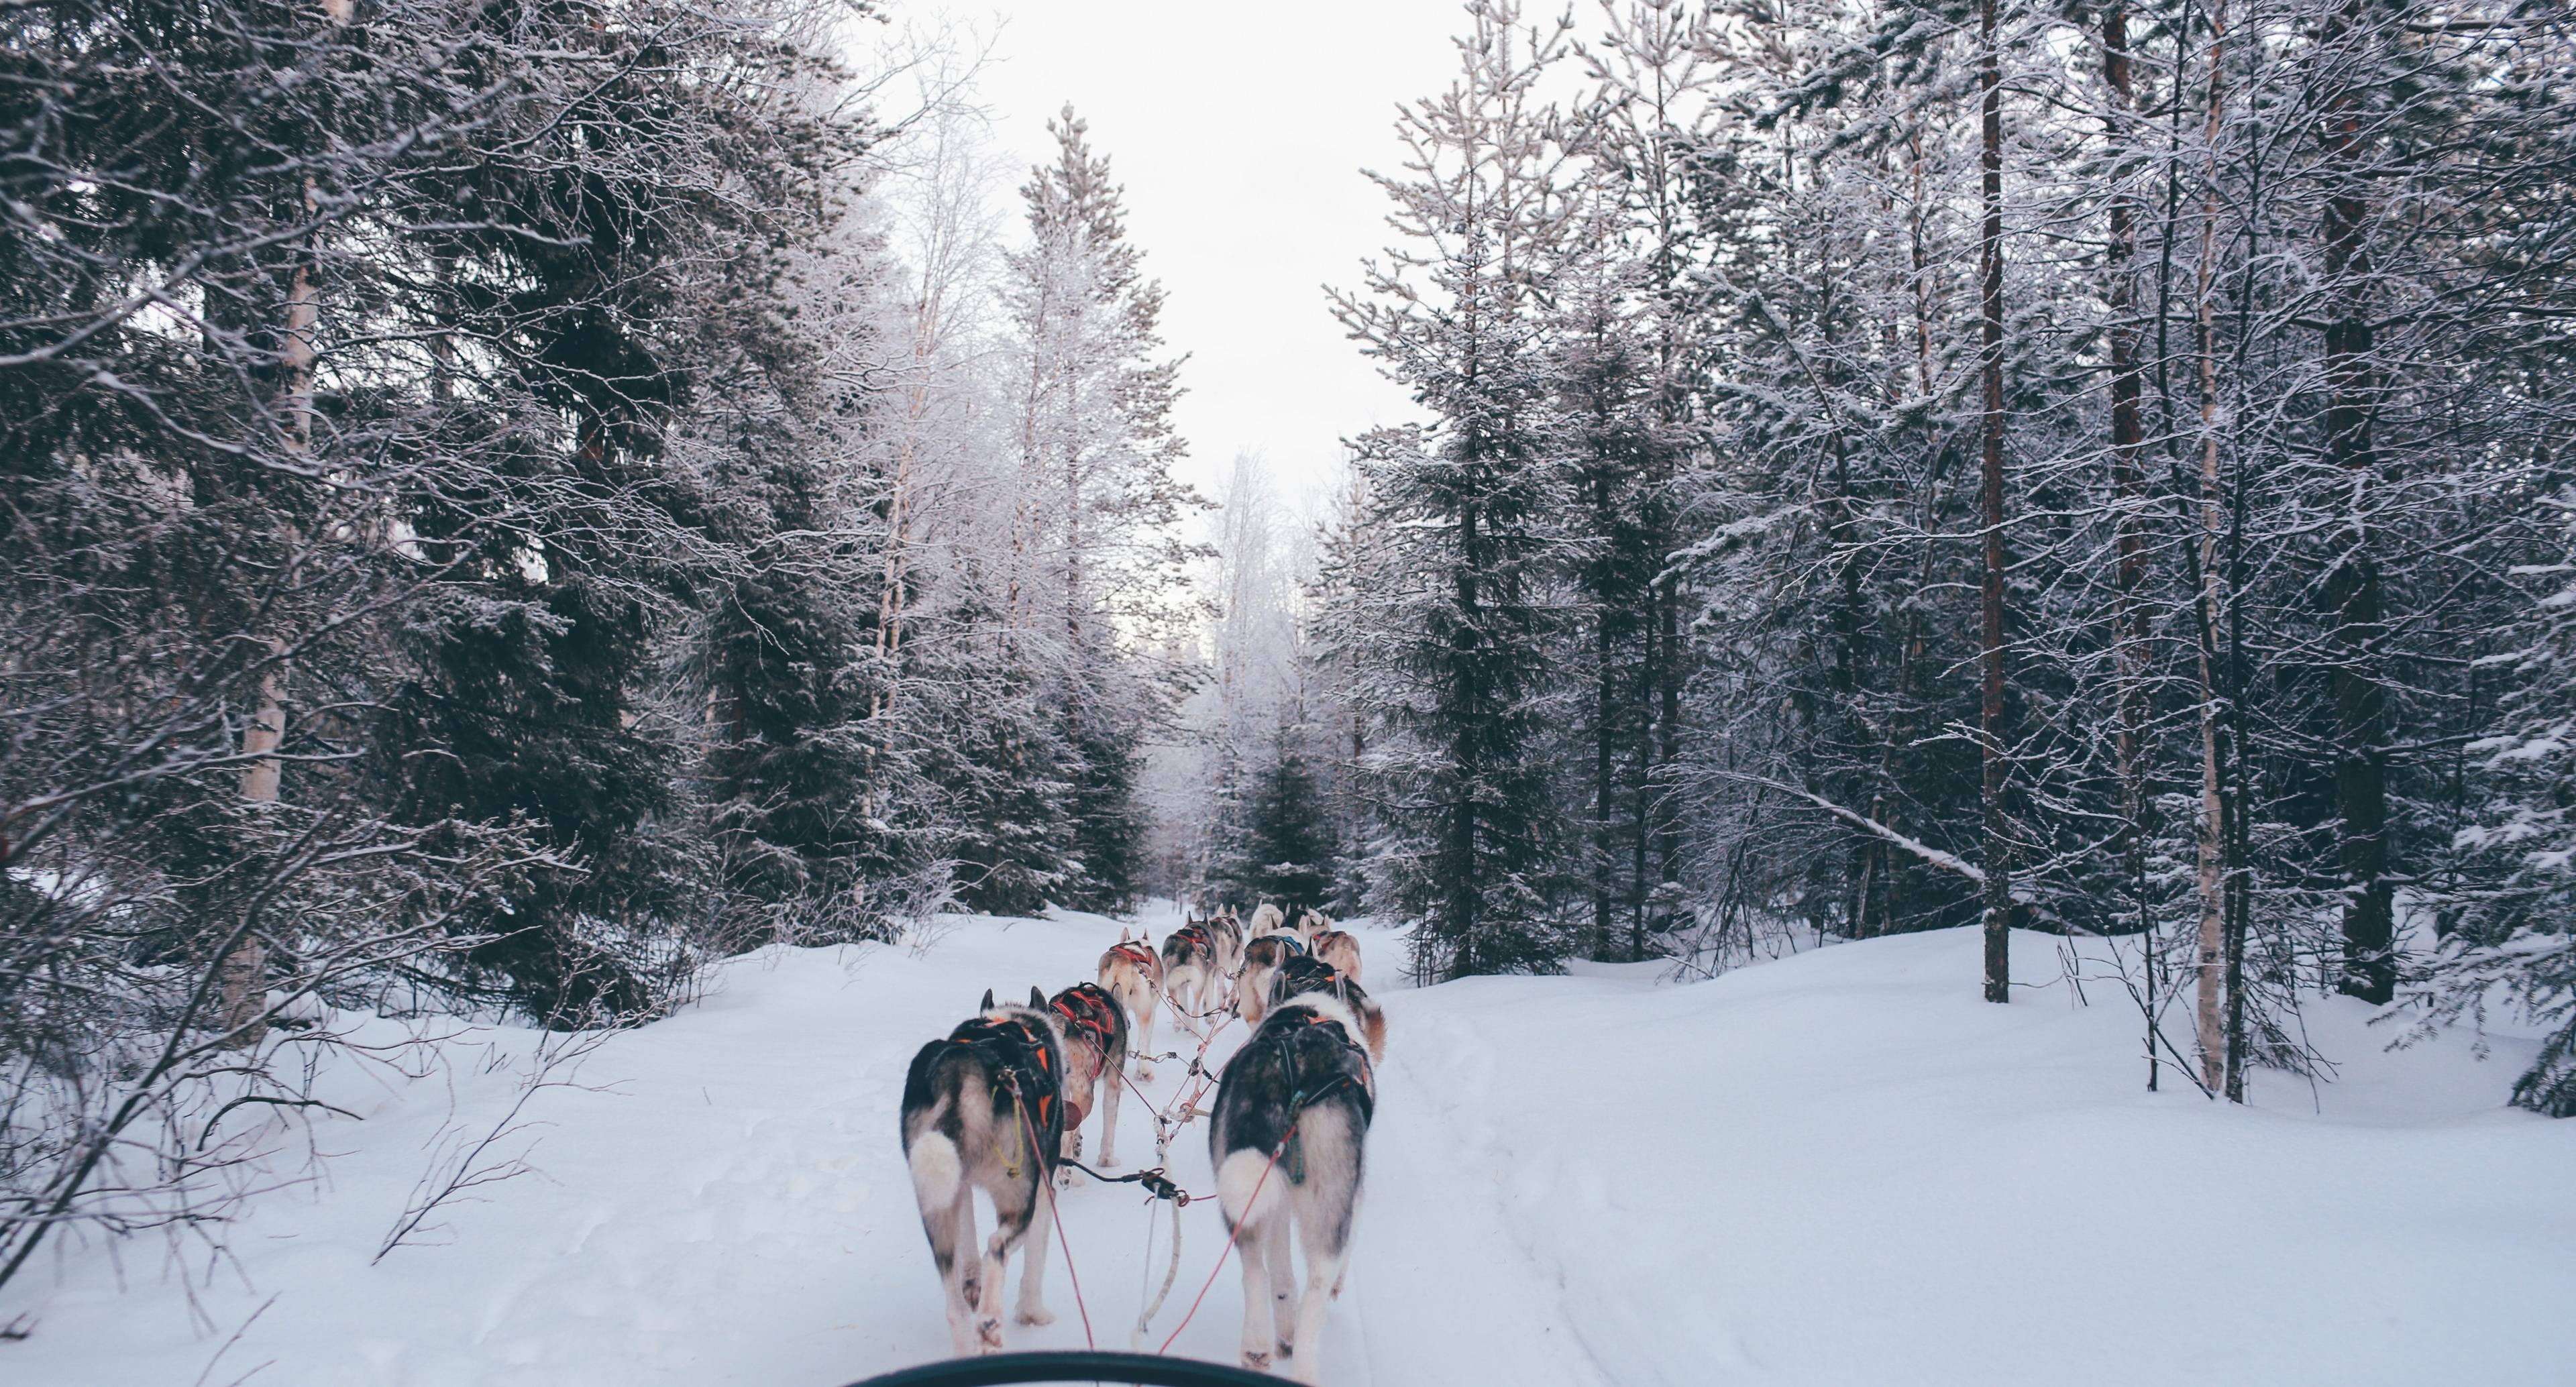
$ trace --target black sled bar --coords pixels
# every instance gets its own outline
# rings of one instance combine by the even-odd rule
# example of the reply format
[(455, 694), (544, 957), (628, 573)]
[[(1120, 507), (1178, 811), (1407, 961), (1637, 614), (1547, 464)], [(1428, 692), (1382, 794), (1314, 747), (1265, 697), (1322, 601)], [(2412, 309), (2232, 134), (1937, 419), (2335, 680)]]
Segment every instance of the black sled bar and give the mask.
[(1282, 1378), (1237, 1367), (1188, 1358), (1110, 1351), (1044, 1351), (1008, 1353), (948, 1360), (895, 1371), (856, 1383), (850, 1387), (1010, 1387), (1015, 1384), (1096, 1382), (1157, 1387), (1279, 1387)]

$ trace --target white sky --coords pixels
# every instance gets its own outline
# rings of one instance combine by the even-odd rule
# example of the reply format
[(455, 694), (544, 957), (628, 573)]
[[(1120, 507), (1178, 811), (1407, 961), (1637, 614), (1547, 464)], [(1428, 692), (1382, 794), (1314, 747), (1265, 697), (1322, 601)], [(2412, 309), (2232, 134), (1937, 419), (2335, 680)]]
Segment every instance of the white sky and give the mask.
[[(1446, 87), (1456, 62), (1448, 37), (1463, 25), (1456, 0), (1307, 0), (1285, 7), (1238, 0), (896, 0), (890, 19), (933, 21), (942, 15), (998, 34), (994, 60), (977, 84), (1016, 187), (1026, 166), (1053, 154), (1044, 122), (1070, 99), (1125, 190), (1131, 237), (1169, 293), (1163, 328), (1170, 349), (1188, 353), (1178, 423), (1192, 450), (1186, 475), (1213, 499), (1237, 451), (1259, 451), (1282, 497), (1312, 504), (1339, 478), (1339, 439), (1415, 415), (1402, 389), (1384, 381), (1329, 314), (1322, 286), (1357, 287), (1359, 262), (1387, 244), (1386, 198), (1359, 170), (1396, 171), (1395, 106)], [(1016, 234), (1017, 199), (1003, 192)]]

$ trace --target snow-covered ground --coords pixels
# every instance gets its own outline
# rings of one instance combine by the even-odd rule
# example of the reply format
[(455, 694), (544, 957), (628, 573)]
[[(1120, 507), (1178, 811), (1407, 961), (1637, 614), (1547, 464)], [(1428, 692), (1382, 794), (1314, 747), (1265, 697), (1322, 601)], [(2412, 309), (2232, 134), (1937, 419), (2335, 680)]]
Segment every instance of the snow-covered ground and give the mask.
[[(2001, 1009), (1977, 1001), (1975, 937), (1956, 931), (1837, 947), (1684, 987), (1629, 968), (1551, 979), (1484, 979), (1386, 996), (1391, 1032), (1354, 1271), (1327, 1330), (1326, 1380), (1340, 1384), (2073, 1383), (2496, 1383), (2558, 1380), (2557, 1318), (2576, 1293), (2576, 1130), (2500, 1107), (2522, 1050), (2478, 1062), (2464, 1037), (2393, 1055), (2356, 1005), (2320, 1003), (2310, 1034), (2344, 1069), (2328, 1088), (2261, 1074), (2247, 1110), (2142, 1090), (2131, 1009), (2114, 992), (2078, 1007), (2063, 987), (2029, 990)], [(512, 1094), (504, 1073), (396, 1087), (350, 1078), (338, 1094), (367, 1120), (327, 1124), (322, 1182), (257, 1202), (220, 1265), (70, 1243), (0, 1305), (0, 1318), (33, 1311), (32, 1337), (0, 1347), (6, 1384), (515, 1385), (746, 1384), (827, 1387), (944, 1353), (947, 1329), (894, 1135), (904, 1063), (993, 986), (1008, 995), (1085, 977), (1118, 924), (1075, 915), (1048, 921), (961, 920), (927, 951), (777, 951), (741, 962), (701, 1007), (601, 1046), (572, 1088), (539, 1095), (536, 1168), (438, 1216), (442, 1235), (369, 1264), (445, 1123), (487, 1121)], [(1099, 1341), (1121, 1348), (1165, 1248), (1133, 1187), (1086, 1184), (1066, 1196), (1065, 1227)], [(1185, 1210), (1185, 1263), (1154, 1340), (1175, 1325), (1224, 1244), (1213, 1207)], [(1231, 1359), (1241, 1295), (1229, 1266), (1174, 1351)], [(1048, 1278), (1056, 1325), (1010, 1332), (1013, 1347), (1081, 1346), (1084, 1330), (1060, 1259)], [(1173, 1151), (1185, 1187), (1210, 1189), (1201, 1123)], [(2054, 940), (2016, 939), (2018, 976), (2055, 977)], [(1127, 1104), (1120, 1153), (1130, 1167), (1150, 1154), (1150, 1116)], [(1367, 931), (1370, 966), (1391, 976), (1399, 941)], [(1183, 1083), (1171, 1064), (1152, 1087), (1160, 1099)]]

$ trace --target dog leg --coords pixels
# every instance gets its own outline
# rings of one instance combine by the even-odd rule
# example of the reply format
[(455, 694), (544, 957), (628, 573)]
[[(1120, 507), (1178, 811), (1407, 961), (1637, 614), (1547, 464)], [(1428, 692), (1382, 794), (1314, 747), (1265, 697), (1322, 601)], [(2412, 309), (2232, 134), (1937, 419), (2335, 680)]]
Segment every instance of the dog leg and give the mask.
[(1009, 1227), (1009, 1217), (996, 1206), (997, 1229), (985, 1246), (980, 1262), (976, 1307), (977, 1353), (997, 1352), (1003, 1347), (1000, 1310), (1007, 1264), (1007, 1250), (1014, 1235)]
[(1292, 1250), (1292, 1219), (1284, 1205), (1265, 1239), (1268, 1260), (1267, 1275), (1272, 1297), (1271, 1315), (1279, 1360), (1286, 1360), (1296, 1355), (1299, 1344), (1299, 1297)]
[(1272, 1361), (1271, 1293), (1263, 1238), (1253, 1225), (1243, 1225), (1238, 1228), (1237, 1251), (1242, 1270), (1245, 1300), (1240, 1353), (1242, 1365), (1250, 1369), (1267, 1371)]
[(1044, 1326), (1054, 1323), (1055, 1316), (1043, 1304), (1043, 1283), (1052, 1224), (1053, 1188), (1042, 1178), (1036, 1182), (1025, 1235), (1020, 1241), (1024, 1264), (1015, 1321), (1023, 1326)]
[[(1082, 1137), (1078, 1128), (1068, 1127), (1061, 1135), (1059, 1150), (1060, 1157), (1067, 1161), (1079, 1161), (1082, 1153)], [(1058, 1164), (1055, 1179), (1056, 1186), (1061, 1189), (1073, 1189), (1080, 1180), (1080, 1174), (1069, 1164)]]
[(956, 1356), (967, 1356), (985, 1351), (981, 1301), (990, 1270), (978, 1249), (972, 1183), (961, 1186), (950, 1214), (955, 1266), (949, 1315)]
[(1321, 1253), (1311, 1245), (1307, 1249), (1307, 1274), (1302, 1301), (1298, 1311), (1296, 1342), (1302, 1351), (1298, 1354), (1297, 1377), (1311, 1386), (1321, 1383), (1321, 1333), (1331, 1297), (1336, 1294), (1347, 1268), (1347, 1249), (1328, 1254)]
[(1124, 1055), (1111, 1058), (1104, 1065), (1100, 1081), (1106, 1092), (1100, 1098), (1102, 1141), (1100, 1150), (1101, 1164), (1114, 1170), (1119, 1165), (1115, 1153), (1117, 1119), (1123, 1083)]
[(1137, 1077), (1140, 1082), (1152, 1082), (1154, 1075), (1152, 1057), (1155, 1053), (1154, 1038), (1160, 1008), (1160, 1000), (1155, 989), (1149, 985), (1143, 988), (1144, 1003), (1141, 1007), (1131, 1004), (1130, 1013), (1137, 1021), (1141, 1036), (1137, 1062)]

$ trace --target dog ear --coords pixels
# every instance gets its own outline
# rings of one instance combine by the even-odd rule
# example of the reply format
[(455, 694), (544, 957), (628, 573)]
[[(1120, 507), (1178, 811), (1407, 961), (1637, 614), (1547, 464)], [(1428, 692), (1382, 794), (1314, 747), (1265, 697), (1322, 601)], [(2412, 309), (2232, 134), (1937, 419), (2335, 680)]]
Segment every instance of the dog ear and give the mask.
[(1044, 993), (1039, 986), (1031, 985), (1029, 1005), (1032, 1009), (1042, 1009), (1047, 1005)]
[(996, 1004), (995, 994), (989, 987), (983, 995), (980, 1010), (992, 1010)]
[(1122, 927), (1120, 939), (1119, 943), (1124, 944), (1130, 942), (1130, 931), (1126, 928)]

